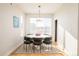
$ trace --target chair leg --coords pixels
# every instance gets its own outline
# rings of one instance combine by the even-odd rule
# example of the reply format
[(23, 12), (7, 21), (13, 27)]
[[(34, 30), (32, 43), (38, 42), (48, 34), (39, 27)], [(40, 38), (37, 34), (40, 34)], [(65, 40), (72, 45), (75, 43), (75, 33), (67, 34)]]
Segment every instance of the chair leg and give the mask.
[(33, 48), (33, 53), (35, 53), (35, 49), (33, 44), (32, 50)]
[(47, 49), (48, 50), (49, 50), (48, 45), (46, 43)]
[(26, 53), (27, 51), (27, 43), (26, 45)]
[(41, 44), (40, 46), (40, 54), (41, 52)]
[(29, 43), (28, 52), (30, 51), (30, 45)]
[(52, 50), (52, 43), (51, 45), (51, 52)]
[(47, 51), (50, 51), (50, 45), (48, 45), (49, 50)]
[(33, 52), (32, 45), (31, 43), (31, 54)]
[(25, 44), (23, 44), (23, 49), (25, 49)]
[(48, 49), (48, 53), (50, 49), (50, 47), (47, 43)]

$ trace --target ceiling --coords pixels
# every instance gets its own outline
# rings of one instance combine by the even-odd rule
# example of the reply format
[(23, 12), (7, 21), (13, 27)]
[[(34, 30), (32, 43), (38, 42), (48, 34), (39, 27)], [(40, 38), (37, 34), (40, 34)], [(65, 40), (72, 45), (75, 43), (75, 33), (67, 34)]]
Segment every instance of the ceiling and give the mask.
[(28, 13), (33, 14), (38, 14), (39, 12), (39, 10), (38, 5), (42, 6), (40, 8), (40, 13), (43, 14), (53, 14), (57, 9), (61, 7), (62, 4), (60, 3), (19, 3), (17, 4), (24, 12), (30, 14)]
[[(25, 12), (23, 13), (30, 14), (39, 14), (39, 10), (38, 6), (40, 5), (41, 6), (40, 9), (40, 13), (43, 14), (53, 14), (57, 9), (58, 11), (58, 7), (59, 8), (63, 5), (60, 3), (12, 3), (13, 6), (17, 6), (23, 10)], [(11, 6), (11, 3), (6, 4), (8, 3), (3, 3), (1, 4), (0, 5), (1, 6)]]

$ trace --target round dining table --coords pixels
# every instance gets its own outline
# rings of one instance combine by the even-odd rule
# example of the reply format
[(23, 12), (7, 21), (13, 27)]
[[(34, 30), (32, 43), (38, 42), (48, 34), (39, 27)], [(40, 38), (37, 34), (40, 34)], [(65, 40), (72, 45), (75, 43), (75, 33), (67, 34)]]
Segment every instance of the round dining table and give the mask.
[(26, 35), (26, 37), (35, 38), (42, 38), (53, 37), (50, 35)]
[[(26, 35), (26, 37), (28, 37), (32, 39), (33, 41), (34, 38), (38, 38), (36, 39), (41, 38), (42, 42), (43, 42), (45, 38), (52, 38), (52, 35), (45, 34), (41, 35), (36, 35), (32, 34), (30, 35)], [(48, 51), (47, 49), (46, 51)], [(43, 47), (43, 46), (42, 45), (42, 47)]]

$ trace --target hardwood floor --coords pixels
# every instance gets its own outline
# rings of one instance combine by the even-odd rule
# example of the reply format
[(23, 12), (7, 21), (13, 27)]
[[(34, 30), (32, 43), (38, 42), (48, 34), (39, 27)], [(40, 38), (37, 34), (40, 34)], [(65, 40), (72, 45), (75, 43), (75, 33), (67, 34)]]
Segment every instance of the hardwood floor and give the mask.
[(14, 54), (11, 56), (64, 56), (64, 54), (59, 54), (61, 53), (57, 54), (59, 53), (55, 54), (43, 54), (39, 53), (41, 54)]
[[(16, 53), (15, 54), (16, 50), (9, 56), (64, 56), (64, 55), (63, 51), (62, 53), (48, 53), (50, 54), (46, 53), (34, 53), (36, 54), (32, 53), (31, 54), (23, 53)], [(53, 44), (53, 47), (57, 48), (57, 44), (55, 44), (57, 43)], [(18, 49), (18, 48), (17, 47), (17, 49)]]

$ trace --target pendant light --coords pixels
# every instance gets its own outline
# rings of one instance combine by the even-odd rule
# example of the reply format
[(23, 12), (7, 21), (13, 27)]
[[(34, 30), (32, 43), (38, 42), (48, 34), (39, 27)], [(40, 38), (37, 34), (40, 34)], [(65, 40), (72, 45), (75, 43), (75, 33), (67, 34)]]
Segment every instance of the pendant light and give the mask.
[(39, 10), (38, 13), (39, 11), (38, 16), (38, 20), (36, 21), (41, 21), (40, 18), (40, 10), (41, 6), (39, 4), (38, 6)]

